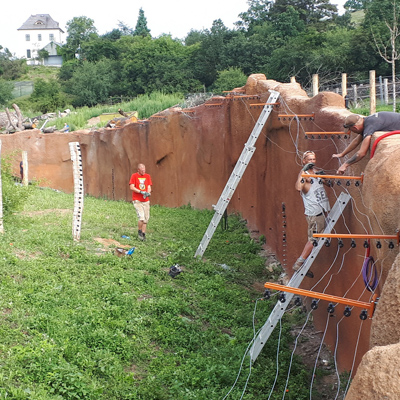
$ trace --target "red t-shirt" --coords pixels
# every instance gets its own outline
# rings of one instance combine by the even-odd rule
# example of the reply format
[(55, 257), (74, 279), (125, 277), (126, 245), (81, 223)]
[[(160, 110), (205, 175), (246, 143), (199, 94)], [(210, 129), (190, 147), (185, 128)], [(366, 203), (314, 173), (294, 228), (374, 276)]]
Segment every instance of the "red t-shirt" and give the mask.
[[(146, 173), (142, 175), (137, 172), (133, 174), (132, 175), (130, 179), (129, 184), (129, 185), (133, 184), (136, 188), (142, 191), (148, 192), (148, 187), (153, 185), (152, 184), (152, 183), (150, 175)], [(147, 202), (149, 201), (149, 197), (144, 198), (142, 194), (132, 191), (132, 200), (138, 200), (142, 202)]]

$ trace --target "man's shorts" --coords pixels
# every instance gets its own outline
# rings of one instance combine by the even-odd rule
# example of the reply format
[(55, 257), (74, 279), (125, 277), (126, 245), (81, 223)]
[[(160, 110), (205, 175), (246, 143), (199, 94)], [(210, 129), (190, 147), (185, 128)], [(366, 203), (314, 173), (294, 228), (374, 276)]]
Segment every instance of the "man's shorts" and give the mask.
[(325, 217), (323, 213), (321, 215), (315, 216), (307, 216), (306, 214), (306, 218), (308, 225), (308, 241), (312, 242), (316, 239), (312, 237), (314, 233), (321, 233), (324, 231), (325, 227)]
[(142, 221), (147, 224), (150, 217), (150, 201), (144, 202), (142, 202), (138, 200), (134, 200), (133, 203), (135, 209), (138, 217), (139, 221)]

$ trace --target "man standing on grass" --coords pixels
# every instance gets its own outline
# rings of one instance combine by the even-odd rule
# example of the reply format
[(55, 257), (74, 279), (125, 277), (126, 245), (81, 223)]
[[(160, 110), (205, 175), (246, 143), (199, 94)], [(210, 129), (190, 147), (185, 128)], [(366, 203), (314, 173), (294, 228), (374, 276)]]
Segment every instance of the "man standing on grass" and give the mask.
[(151, 176), (146, 173), (145, 164), (138, 164), (137, 172), (132, 175), (129, 182), (130, 188), (132, 191), (132, 201), (138, 217), (138, 235), (139, 239), (144, 241), (146, 238), (145, 234), (147, 225), (150, 215), (150, 203), (149, 198), (151, 194), (151, 189), (152, 185)]

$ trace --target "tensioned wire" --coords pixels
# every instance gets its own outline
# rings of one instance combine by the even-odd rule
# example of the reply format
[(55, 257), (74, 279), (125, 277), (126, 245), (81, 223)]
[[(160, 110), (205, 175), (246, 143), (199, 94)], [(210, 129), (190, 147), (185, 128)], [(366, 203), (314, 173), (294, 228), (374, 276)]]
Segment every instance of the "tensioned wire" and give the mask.
[[(299, 137), (300, 131), (305, 132), (302, 126), (301, 122), (298, 118), (294, 118), (289, 125), (289, 132), (295, 151), (286, 150), (273, 141), (265, 134), (264, 135), (267, 140), (284, 152), (292, 154), (296, 154), (296, 162), (300, 167), (301, 165), (298, 160), (301, 156), (302, 153), (298, 150)], [(254, 309), (253, 318), (253, 338), (246, 350), (242, 360), (240, 370), (233, 386), (224, 398), (225, 400), (235, 386), (240, 375), (244, 360), (251, 346), (260, 330), (256, 334), (254, 322), (254, 317), (255, 311)], [(367, 219), (371, 232), (372, 230), (371, 222), (368, 216), (359, 210), (352, 196), (352, 213), (363, 228), (367, 233), (367, 230), (362, 222), (357, 216), (354, 208)], [(343, 318), (337, 323), (337, 337), (334, 354), (335, 368), (339, 383), (335, 400), (336, 400), (339, 394), (340, 384), (340, 379), (337, 368), (337, 361), (336, 357), (339, 340), (339, 325)], [(347, 383), (346, 392), (347, 392), (349, 386), (354, 365), (361, 332), (362, 323), (361, 323), (354, 354), (351, 372)], [(278, 377), (279, 371), (278, 363), (281, 331), (281, 320), (279, 320), (280, 328), (277, 355), (277, 370), (274, 383), (269, 396), (268, 399), (270, 399)], [(288, 382), (289, 381), (290, 371), (293, 355), (297, 345), (297, 337), (290, 364), (286, 385), (282, 399), (284, 399)], [(250, 361), (250, 368), (246, 383), (242, 393), (241, 399), (243, 398), (251, 373), (251, 359)], [(339, 246), (334, 260), (330, 267), (321, 279), (325, 277), (333, 266), (339, 253)], [(248, 107), (248, 104), (242, 100), (243, 103), (247, 111), (251, 116), (254, 122), (256, 122)], [(362, 273), (360, 273), (347, 291), (345, 295), (349, 292)], [(342, 263), (339, 270), (335, 275), (339, 273), (343, 266), (345, 256), (350, 249), (343, 255)], [(290, 109), (285, 101), (281, 98), (280, 102), (290, 111)], [(317, 363), (323, 341), (322, 339), (316, 360), (315, 367)], [(382, 228), (375, 213), (373, 213), (381, 231), (383, 232)], [(365, 208), (365, 205), (362, 193), (359, 187), (360, 197)], [(338, 152), (338, 147), (332, 136), (331, 140)], [(331, 276), (324, 290), (325, 291), (330, 284), (333, 276)], [(343, 215), (342, 215), (345, 226), (348, 232), (350, 232)], [(293, 135), (293, 124), (295, 124), (296, 129), (296, 133)], [(307, 317), (306, 324), (307, 322), (312, 311), (310, 311)], [(312, 380), (310, 391), (310, 397), (311, 399), (312, 388)], [(348, 190), (344, 187), (341, 188), (350, 194)], [(337, 200), (338, 197), (335, 190), (333, 190)], [(364, 289), (359, 298), (364, 294), (366, 289)], [(314, 125), (323, 131), (315, 122)], [(344, 139), (340, 138), (340, 142), (344, 143)], [(299, 336), (304, 329), (304, 325), (298, 336)], [(324, 333), (325, 336), (328, 323), (327, 324)], [(325, 148), (331, 147), (328, 144)], [(272, 112), (276, 112), (273, 108)], [(328, 322), (329, 320), (329, 313), (328, 315)], [(323, 148), (319, 150), (320, 152)]]

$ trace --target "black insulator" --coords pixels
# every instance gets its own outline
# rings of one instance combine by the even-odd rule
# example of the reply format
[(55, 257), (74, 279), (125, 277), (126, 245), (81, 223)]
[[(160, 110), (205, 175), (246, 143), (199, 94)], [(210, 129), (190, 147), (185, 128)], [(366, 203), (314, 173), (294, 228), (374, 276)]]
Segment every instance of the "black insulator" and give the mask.
[(338, 245), (341, 249), (344, 245), (342, 240), (340, 239), (339, 238)]
[(311, 139), (314, 139), (314, 135), (311, 135)]
[(331, 244), (329, 240), (326, 240), (325, 242), (325, 246), (328, 247), (330, 247), (330, 243)]
[(368, 315), (366, 310), (363, 310), (360, 314), (360, 319), (362, 320), (366, 320), (368, 316)]
[(301, 298), (298, 296), (295, 298), (294, 304), (297, 306), (301, 306), (302, 304)]
[(356, 181), (355, 184), (356, 188), (357, 187), (360, 185), (359, 181)]
[(286, 297), (285, 293), (280, 293), (279, 296), (279, 300), (281, 303), (285, 303), (286, 301)]
[(338, 187), (339, 186), (341, 186), (341, 181), (339, 179), (337, 182)]
[(311, 177), (310, 182), (312, 185), (314, 182), (314, 181)]
[(325, 134), (324, 139), (328, 139), (328, 136), (326, 135)]
[(346, 186), (350, 186), (351, 182), (350, 184), (350, 181), (347, 181), (346, 184)]
[(320, 179), (319, 178), (318, 182), (320, 185), (323, 184), (322, 180)]
[(321, 139), (321, 135), (318, 135), (318, 139)]
[(344, 135), (344, 139), (347, 139), (347, 135)]
[(345, 317), (349, 317), (351, 314), (351, 308), (348, 306), (346, 306), (343, 314), (344, 314)]
[(351, 242), (351, 248), (355, 248), (356, 247), (356, 243), (353, 239)]
[(302, 178), (301, 181), (302, 185), (305, 181), (304, 178)]
[(313, 242), (313, 246), (316, 247), (318, 246), (318, 243), (315, 239)]
[(381, 242), (379, 241), (377, 241), (376, 246), (379, 250), (382, 246)]
[(305, 135), (305, 139), (308, 139), (308, 137), (309, 136)]
[(393, 249), (394, 247), (394, 243), (392, 242), (390, 242), (388, 246), (390, 248), (388, 249)]
[(311, 303), (311, 309), (316, 310), (318, 307), (318, 301), (317, 299), (313, 299)]
[(369, 244), (367, 240), (365, 240), (364, 245), (363, 243), (364, 248), (369, 248)]
[(328, 313), (332, 314), (333, 313), (334, 313), (335, 308), (333, 304), (334, 303), (330, 303), (327, 309)]
[(282, 202), (282, 212), (285, 212), (286, 207), (284, 202), (283, 204)]
[(266, 300), (270, 299), (271, 294), (269, 289), (266, 289), (264, 292), (264, 296), (263, 294), (264, 299), (268, 299)]
[(327, 183), (330, 188), (332, 185), (332, 181), (329, 179)]

